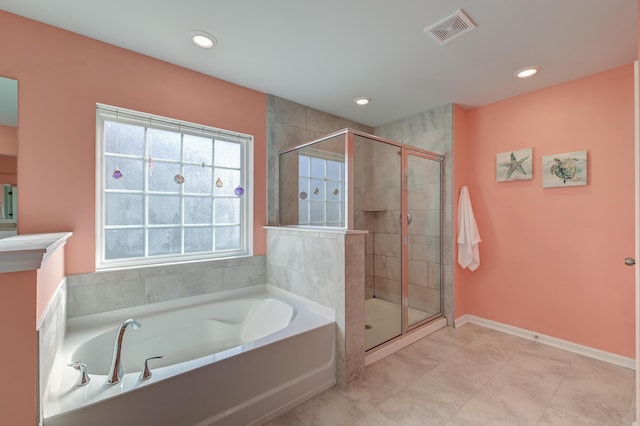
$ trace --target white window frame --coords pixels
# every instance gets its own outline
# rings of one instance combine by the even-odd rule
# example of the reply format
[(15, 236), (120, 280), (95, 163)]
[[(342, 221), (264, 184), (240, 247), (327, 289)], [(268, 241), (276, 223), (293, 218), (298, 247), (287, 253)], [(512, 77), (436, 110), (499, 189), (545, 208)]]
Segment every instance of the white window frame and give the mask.
[[(253, 136), (155, 115), (102, 104), (96, 104), (96, 269), (107, 269), (164, 264), (180, 263), (199, 260), (233, 258), (251, 256), (253, 248)], [(173, 254), (109, 260), (105, 258), (105, 191), (107, 175), (105, 168), (104, 121), (113, 121), (157, 129), (175, 131), (187, 135), (211, 137), (213, 139), (235, 142), (241, 144), (242, 154), (240, 179), (245, 193), (240, 197), (240, 248), (236, 250), (215, 251), (203, 253)], [(147, 232), (149, 228), (146, 218), (142, 228)], [(185, 230), (188, 226), (184, 225), (182, 216), (179, 227)], [(184, 197), (184, 191), (180, 190), (180, 198)], [(144, 195), (149, 194), (145, 184)], [(144, 217), (149, 216), (147, 210)]]

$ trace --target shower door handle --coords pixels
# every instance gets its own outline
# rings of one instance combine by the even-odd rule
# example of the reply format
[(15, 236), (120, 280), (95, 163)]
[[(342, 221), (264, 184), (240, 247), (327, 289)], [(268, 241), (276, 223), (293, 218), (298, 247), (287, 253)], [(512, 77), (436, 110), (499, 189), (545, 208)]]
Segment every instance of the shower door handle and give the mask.
[[(411, 212), (407, 212), (407, 225), (411, 224), (412, 220), (412, 214)], [(400, 222), (401, 220), (401, 216), (403, 215), (400, 215)]]

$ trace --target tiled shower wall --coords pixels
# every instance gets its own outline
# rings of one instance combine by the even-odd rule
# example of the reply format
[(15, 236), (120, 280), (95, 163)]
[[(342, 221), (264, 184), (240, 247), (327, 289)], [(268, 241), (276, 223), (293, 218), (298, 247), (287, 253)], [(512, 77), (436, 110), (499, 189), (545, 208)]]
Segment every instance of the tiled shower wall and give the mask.
[(268, 225), (279, 226), (279, 152), (289, 149), (331, 133), (348, 127), (369, 133), (373, 133), (373, 128), (313, 109), (272, 95), (268, 95), (267, 124), (267, 193)]
[(354, 162), (355, 166), (354, 196), (356, 228), (370, 231), (366, 236), (365, 269), (365, 298), (375, 297), (395, 303), (401, 303), (401, 241), (400, 224), (401, 202), (401, 158), (398, 147), (356, 135), (355, 140)]
[[(436, 291), (434, 283), (442, 276), (443, 284), (444, 315), (448, 318), (453, 318), (453, 160), (452, 156), (453, 136), (452, 105), (446, 105), (374, 128), (363, 125), (270, 95), (268, 99), (268, 141), (268, 223), (276, 226), (279, 222), (279, 192), (278, 177), (279, 169), (278, 152), (313, 140), (330, 133), (348, 127), (366, 132), (393, 141), (444, 155), (444, 169), (441, 213), (443, 217), (443, 249), (440, 260), (440, 268), (429, 268), (428, 262), (436, 263), (435, 247), (424, 238), (424, 247), (415, 247), (414, 253), (422, 253), (409, 262), (412, 269), (427, 270), (429, 284), (413, 290), (417, 293), (431, 293), (424, 300), (433, 300)], [(365, 267), (366, 297), (372, 296), (374, 280), (378, 281), (378, 289), (391, 288), (395, 279), (399, 279), (400, 269), (398, 259), (391, 254), (382, 256), (375, 256), (375, 238), (367, 237), (365, 245), (366, 254)], [(358, 229), (381, 229), (390, 239), (395, 220), (395, 211), (379, 212), (377, 207), (370, 203), (369, 212), (359, 211), (353, 212)], [(374, 175), (381, 175), (365, 168), (365, 178), (372, 182)], [(376, 198), (374, 194), (362, 194), (370, 201)], [(385, 199), (395, 196), (393, 191), (386, 191)], [(375, 160), (373, 153), (364, 153), (371, 157), (371, 164), (381, 159)], [(381, 246), (386, 244), (382, 235), (377, 244)], [(383, 169), (385, 164), (377, 164)], [(379, 181), (378, 186), (384, 185)]]
[[(453, 208), (453, 160), (452, 156), (453, 138), (453, 112), (452, 105), (446, 105), (377, 127), (373, 130), (376, 136), (444, 155), (443, 165), (444, 169), (442, 188), (441, 212), (444, 221), (443, 232), (443, 249), (441, 255), (441, 266), (439, 271), (442, 275), (443, 285), (444, 314), (449, 320), (453, 319)], [(437, 247), (430, 247), (425, 239), (423, 247), (414, 247), (410, 252), (419, 253), (421, 249), (433, 250)], [(435, 254), (424, 253), (424, 260), (433, 262)], [(429, 271), (433, 279), (437, 278), (435, 272)], [(425, 267), (414, 263), (412, 267)], [(419, 255), (419, 259), (415, 258), (411, 260), (420, 260), (423, 256)], [(420, 240), (414, 238), (414, 244)]]

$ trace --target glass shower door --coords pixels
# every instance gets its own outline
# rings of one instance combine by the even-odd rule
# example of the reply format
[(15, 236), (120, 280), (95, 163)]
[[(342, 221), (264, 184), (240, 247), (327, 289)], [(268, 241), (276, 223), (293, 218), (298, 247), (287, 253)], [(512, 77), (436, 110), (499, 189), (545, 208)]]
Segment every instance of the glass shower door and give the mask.
[(403, 224), (406, 228), (404, 235), (406, 255), (403, 267), (406, 272), (406, 296), (405, 323), (409, 328), (442, 313), (441, 266), (441, 161), (429, 157), (423, 154), (407, 151), (406, 156), (406, 185), (405, 192), (406, 220)]
[(402, 176), (400, 147), (356, 135), (354, 139), (354, 184), (353, 188), (355, 229), (369, 230), (365, 240), (365, 350), (370, 349), (401, 335), (403, 331), (402, 314), (402, 241), (400, 220), (401, 214), (401, 188)]

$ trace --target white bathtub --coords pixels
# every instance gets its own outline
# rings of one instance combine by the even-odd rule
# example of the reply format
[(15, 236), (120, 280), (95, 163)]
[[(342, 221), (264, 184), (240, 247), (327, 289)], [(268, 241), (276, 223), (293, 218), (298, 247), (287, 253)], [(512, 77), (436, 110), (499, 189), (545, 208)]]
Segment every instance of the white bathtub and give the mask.
[[(271, 286), (257, 286), (249, 288), (100, 314), (70, 320), (64, 343), (56, 358), (43, 403), (44, 426), (105, 425), (167, 426), (212, 425), (257, 425), (269, 420), (293, 406), (335, 385), (335, 324), (330, 310)], [(141, 329), (126, 328), (121, 359), (125, 375), (120, 383), (112, 385), (105, 384), (113, 353), (114, 341), (118, 326), (127, 318), (134, 318), (142, 324)], [(87, 386), (75, 386), (79, 373), (65, 364), (79, 360), (87, 364), (91, 380)], [(145, 359), (160, 354), (163, 358), (149, 361), (153, 377), (143, 381), (138, 380)]]

